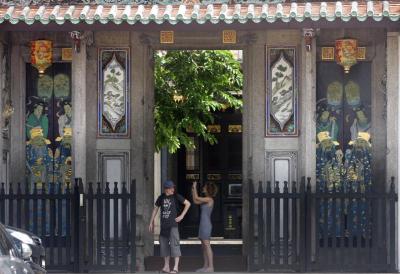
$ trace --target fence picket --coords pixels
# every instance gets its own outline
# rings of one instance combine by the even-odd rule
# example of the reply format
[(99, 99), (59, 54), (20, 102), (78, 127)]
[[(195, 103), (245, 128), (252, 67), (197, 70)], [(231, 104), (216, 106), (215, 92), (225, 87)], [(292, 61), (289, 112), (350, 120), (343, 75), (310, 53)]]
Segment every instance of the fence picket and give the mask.
[(122, 200), (122, 221), (121, 219), (122, 225), (122, 245), (120, 245), (124, 248), (122, 251), (122, 255), (121, 253), (122, 259), (121, 264), (124, 266), (128, 265), (128, 259), (127, 254), (129, 254), (128, 250), (126, 250), (128, 246), (128, 242), (127, 231), (128, 231), (127, 222), (128, 217), (127, 214), (127, 207), (128, 203), (127, 194), (126, 182), (123, 182), (122, 187), (122, 194), (124, 198)]
[[(9, 219), (9, 223), (12, 227), (14, 224), (14, 198), (12, 184), (10, 184), (9, 189), (9, 196), (10, 200), (9, 205), (9, 211), (8, 217)], [(4, 209), (5, 211), (5, 208)], [(3, 222), (4, 224), (4, 221)]]
[(72, 196), (71, 185), (68, 181), (65, 193), (66, 195), (66, 227), (65, 248), (66, 257), (65, 260), (65, 265), (70, 266), (71, 266), (71, 250), (72, 246), (71, 239), (71, 218), (68, 217), (71, 216), (71, 209), (70, 209), (72, 201)]
[(130, 269), (131, 273), (136, 271), (135, 265), (136, 267), (136, 198), (136, 181), (134, 178), (131, 183), (130, 189), (131, 193), (130, 198), (130, 206), (131, 204), (130, 213), (130, 222), (131, 226), (130, 241), (130, 252), (131, 256), (130, 265)]
[(103, 232), (103, 217), (104, 219), (103, 210), (103, 202), (102, 191), (100, 183), (98, 183), (97, 191), (96, 194), (95, 198), (97, 201), (97, 240), (97, 250), (96, 248), (97, 259), (96, 264), (98, 265), (102, 265), (102, 252)]
[(89, 182), (88, 192), (87, 194), (88, 214), (87, 212), (88, 220), (88, 235), (90, 235), (92, 231), (93, 232), (93, 236), (92, 237), (88, 237), (88, 267), (89, 269), (93, 266), (94, 262), (94, 254), (93, 252), (94, 238), (97, 237), (97, 231), (94, 230), (94, 216), (93, 205), (94, 201), (93, 196), (93, 183)]
[(113, 203), (114, 209), (114, 214), (113, 212), (114, 217), (113, 224), (114, 222), (113, 237), (113, 241), (114, 239), (113, 246), (113, 253), (114, 260), (113, 264), (115, 265), (119, 265), (118, 261), (119, 259), (119, 235), (118, 231), (119, 227), (119, 223), (118, 213), (119, 215), (118, 208), (119, 199), (118, 192), (118, 184), (116, 181), (114, 184), (114, 191), (113, 195), (114, 195)]
[(263, 202), (264, 200), (262, 196), (263, 192), (262, 186), (262, 182), (260, 180), (259, 183), (258, 188), (257, 195), (258, 193), (258, 198), (257, 202), (258, 206), (257, 214), (258, 220), (257, 238), (258, 248), (257, 256), (259, 265), (263, 265), (264, 263), (264, 254), (263, 250), (264, 242), (264, 228), (266, 224), (264, 222), (264, 217), (263, 208), (264, 210)]
[[(292, 248), (291, 253), (292, 254), (291, 263), (292, 265), (299, 264), (299, 258), (297, 251), (297, 221), (298, 223), (297, 216), (297, 204), (299, 199), (292, 198), (294, 199), (290, 199), (292, 208), (291, 210), (292, 216), (291, 221), (290, 223), (292, 228), (291, 235)], [(296, 183), (294, 180), (292, 183), (292, 194), (297, 195), (297, 190)], [(295, 270), (300, 271), (300, 264), (299, 267)]]
[(111, 199), (110, 193), (109, 182), (106, 182), (105, 195), (104, 194), (105, 202), (105, 209), (104, 207), (105, 213), (105, 223), (104, 221), (105, 228), (104, 233), (105, 231), (105, 239), (104, 237), (105, 243), (105, 265), (109, 265), (110, 261), (110, 227), (111, 223), (110, 218), (110, 210), (111, 212), (110, 203), (110, 197)]
[(270, 198), (271, 192), (271, 182), (269, 181), (267, 182), (266, 193), (267, 194), (266, 201), (266, 239), (265, 254), (264, 269), (267, 270), (271, 263), (271, 236), (272, 238), (271, 231), (272, 223), (271, 212), (272, 208), (271, 207), (271, 196)]
[[(396, 272), (396, 263), (395, 254), (396, 256), (395, 247), (395, 219), (392, 218), (391, 214), (389, 214), (389, 218), (386, 219), (390, 222), (389, 237), (390, 248), (389, 257), (390, 271), (392, 272)], [(389, 209), (389, 213), (394, 213), (395, 211), (395, 204), (397, 196), (395, 192), (395, 178), (391, 177), (390, 189), (389, 194), (389, 204), (390, 202)], [(386, 216), (386, 211), (385, 213), (385, 218)]]
[(56, 209), (55, 204), (55, 199), (53, 198), (55, 194), (55, 192), (54, 187), (50, 187), (49, 190), (50, 197), (49, 198), (50, 215), (49, 218), (50, 223), (49, 227), (50, 227), (48, 233), (49, 232), (50, 239), (49, 252), (50, 264), (53, 265), (54, 265), (54, 242), (55, 238), (54, 231), (55, 213)]
[(283, 262), (284, 266), (289, 264), (288, 260), (289, 256), (288, 250), (289, 238), (289, 229), (288, 225), (289, 213), (289, 209), (288, 200), (289, 202), (288, 195), (288, 182), (286, 181), (285, 180), (284, 185), (283, 194), (284, 192), (283, 201)]
[(273, 250), (274, 264), (279, 265), (280, 263), (280, 194), (279, 183), (278, 180), (275, 184), (274, 194), (276, 194), (274, 198), (274, 209), (275, 213), (274, 228), (274, 246)]
[[(248, 180), (249, 193), (250, 197), (252, 197), (250, 201), (249, 202), (249, 224), (250, 222), (249, 233), (250, 233), (249, 238), (251, 243), (255, 243), (254, 227), (255, 225), (254, 223), (255, 219), (254, 221), (255, 210), (254, 212), (255, 207), (254, 205), (255, 201), (254, 188), (253, 183), (251, 179)], [(249, 263), (248, 268), (249, 272), (254, 272), (257, 267), (255, 263), (255, 254), (254, 256), (255, 250), (255, 245), (251, 244), (249, 248)]]

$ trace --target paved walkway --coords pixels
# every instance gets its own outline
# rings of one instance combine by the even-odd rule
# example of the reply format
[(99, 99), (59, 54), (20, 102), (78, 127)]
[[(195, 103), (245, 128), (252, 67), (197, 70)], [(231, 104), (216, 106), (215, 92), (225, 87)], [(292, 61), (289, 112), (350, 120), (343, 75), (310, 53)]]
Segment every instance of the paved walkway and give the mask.
[[(213, 273), (228, 274), (245, 274), (243, 273), (252, 274), (259, 274), (263, 272), (215, 272)], [(144, 272), (136, 272), (136, 274), (157, 274), (160, 272), (151, 271), (148, 271)], [(110, 272), (108, 273), (101, 273), (104, 274), (121, 274), (125, 273), (126, 274), (130, 274), (126, 272), (113, 273), (115, 272)], [(178, 272), (181, 274), (199, 274), (196, 272)], [(323, 274), (343, 274), (343, 272), (339, 273), (333, 273), (335, 272), (330, 273), (326, 273), (324, 272)], [(377, 273), (356, 273), (359, 274), (379, 274)], [(59, 274), (77, 274), (75, 273), (56, 273)], [(274, 272), (274, 274), (281, 274), (278, 272)], [(312, 274), (320, 274), (322, 273), (316, 273), (316, 272)], [(386, 272), (385, 272), (385, 274), (391, 274)], [(399, 274), (396, 272), (392, 274)], [(85, 273), (80, 273), (83, 274), (87, 274)], [(286, 274), (288, 273), (283, 273)]]

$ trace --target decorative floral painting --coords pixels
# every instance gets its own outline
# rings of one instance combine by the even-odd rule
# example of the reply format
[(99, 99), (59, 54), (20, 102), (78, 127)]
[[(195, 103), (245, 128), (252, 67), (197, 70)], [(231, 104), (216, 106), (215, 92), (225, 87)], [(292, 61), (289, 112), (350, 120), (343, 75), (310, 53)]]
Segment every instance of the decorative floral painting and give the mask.
[(295, 52), (295, 48), (267, 48), (267, 95), (266, 124), (266, 136), (298, 136), (297, 97), (296, 72), (296, 68), (295, 61), (296, 57)]
[(129, 137), (129, 91), (128, 79), (129, 71), (129, 48), (104, 48), (99, 50), (99, 77), (98, 130), (99, 137), (125, 138)]

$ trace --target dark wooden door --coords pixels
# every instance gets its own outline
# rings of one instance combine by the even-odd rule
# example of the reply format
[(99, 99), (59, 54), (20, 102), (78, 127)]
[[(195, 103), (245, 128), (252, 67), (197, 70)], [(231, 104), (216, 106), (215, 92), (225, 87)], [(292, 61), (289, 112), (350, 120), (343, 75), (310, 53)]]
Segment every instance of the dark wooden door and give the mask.
[[(182, 150), (179, 156), (178, 191), (188, 197), (192, 197), (190, 192), (192, 183), (195, 179), (202, 184), (208, 181), (213, 181), (218, 187), (218, 193), (215, 199), (214, 211), (212, 215), (213, 231), (212, 236), (227, 239), (241, 239), (242, 197), (241, 191), (242, 187), (242, 116), (240, 112), (229, 109), (223, 112), (216, 113), (215, 123), (209, 126), (209, 130), (214, 133), (218, 141), (216, 144), (212, 145), (196, 139), (198, 149), (194, 151)], [(181, 233), (183, 238), (193, 237), (197, 236), (200, 213), (199, 206), (193, 205), (189, 211), (187, 216), (181, 226)]]
[(356, 184), (361, 183), (361, 188), (372, 186), (372, 149), (373, 141), (371, 137), (371, 81), (371, 62), (361, 62), (351, 68), (349, 73), (344, 73), (343, 68), (332, 62), (319, 62), (317, 73), (317, 155), (317, 186), (322, 189), (326, 187), (330, 190), (334, 187), (350, 187), (357, 188)]
[(54, 63), (45, 71), (44, 75), (39, 75), (38, 70), (30, 65), (32, 64), (26, 64), (26, 119), (25, 123), (27, 172), (27, 181), (31, 188), (36, 183), (39, 188), (44, 184), (54, 183), (61, 187), (65, 187), (66, 184), (71, 182), (72, 170), (72, 156), (71, 152), (72, 138), (72, 115), (71, 92), (71, 63)]

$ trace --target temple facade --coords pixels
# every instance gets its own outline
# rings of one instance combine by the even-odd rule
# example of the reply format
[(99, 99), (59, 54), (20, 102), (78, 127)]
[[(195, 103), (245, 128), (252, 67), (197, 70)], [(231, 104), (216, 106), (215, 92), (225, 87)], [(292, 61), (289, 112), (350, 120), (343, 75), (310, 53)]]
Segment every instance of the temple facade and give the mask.
[[(249, 184), (267, 186), (266, 181), (279, 182), (282, 190), (285, 182), (300, 182), (303, 176), (310, 177), (312, 190), (340, 189), (389, 191), (392, 176), (398, 190), (400, 142), (400, 3), (396, 1), (342, 1), (332, 2), (268, 1), (153, 3), (122, 1), (41, 1), (23, 2), (2, 0), (0, 4), (0, 105), (2, 136), (0, 140), (0, 150), (3, 156), (0, 162), (0, 178), (6, 185), (19, 183), (63, 187), (79, 176), (84, 182), (127, 182), (136, 179), (136, 244), (138, 269), (143, 269), (145, 258), (154, 255), (154, 237), (147, 229), (154, 202), (154, 195), (160, 191), (161, 178), (173, 177), (184, 192), (184, 184), (196, 180), (218, 182), (221, 187), (220, 239), (241, 239), (243, 256), (247, 256), (252, 244), (249, 212), (253, 197), (249, 193)], [(225, 50), (240, 51), (244, 82), (242, 95), (243, 109), (238, 119), (218, 121), (209, 128), (217, 134), (226, 134), (226, 139), (242, 148), (236, 153), (227, 156), (238, 161), (227, 162), (224, 173), (217, 168), (206, 167), (215, 155), (208, 149), (204, 172), (199, 168), (181, 170), (181, 176), (168, 174), (168, 166), (161, 163), (170, 156), (156, 155), (154, 147), (154, 53), (159, 50)], [(181, 159), (196, 161), (186, 150)], [(396, 235), (396, 258), (400, 258), (399, 252), (400, 242)], [(185, 240), (194, 234), (181, 231)], [(230, 151), (229, 147), (214, 154), (221, 155)], [(185, 165), (175, 159), (172, 165)], [(396, 220), (396, 234), (400, 230)]]

